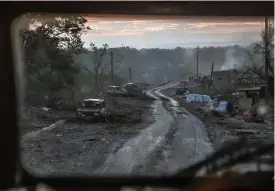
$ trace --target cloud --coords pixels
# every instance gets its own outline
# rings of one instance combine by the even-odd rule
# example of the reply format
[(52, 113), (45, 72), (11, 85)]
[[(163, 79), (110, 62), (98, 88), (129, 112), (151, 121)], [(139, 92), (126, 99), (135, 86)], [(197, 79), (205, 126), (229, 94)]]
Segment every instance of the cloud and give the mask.
[(214, 22), (210, 23), (189, 23), (185, 25), (182, 26), (182, 30), (186, 33), (191, 34), (195, 34), (199, 35), (200, 34), (202, 35), (207, 34), (211, 35), (212, 34), (218, 34), (223, 35), (221, 34), (244, 33), (259, 33), (262, 29), (262, 25), (264, 25), (260, 22), (227, 22), (229, 23), (223, 22)]
[(234, 26), (235, 27), (248, 25), (251, 26), (255, 26), (259, 27), (263, 24), (262, 23), (252, 22), (230, 22), (228, 23), (200, 23), (192, 25), (191, 26), (190, 28), (203, 28), (216, 27), (214, 26), (221, 27), (226, 27), (230, 26), (230, 27)]
[(261, 29), (262, 30), (261, 26), (255, 26), (253, 25), (248, 27), (244, 25), (240, 26), (236, 25), (210, 25), (206, 26), (204, 25), (201, 25), (190, 28), (186, 27), (185, 29), (184, 27), (184, 31), (189, 34), (210, 34), (208, 35), (215, 34), (220, 34), (220, 35), (225, 34), (240, 33), (238, 34), (245, 33), (260, 33)]
[(110, 44), (121, 44), (144, 47), (147, 45), (159, 43), (160, 39), (163, 44), (172, 43), (178, 44), (182, 43), (189, 44), (194, 42), (195, 44), (200, 43), (202, 44), (209, 43), (215, 40), (226, 43), (228, 41), (239, 41), (243, 39), (247, 42), (253, 41), (259, 37), (263, 26), (262, 19), (252, 17), (248, 18), (231, 17), (229, 18), (206, 17), (196, 18), (182, 18), (172, 19), (140, 18), (131, 18), (107, 17), (103, 18), (88, 18), (88, 25), (93, 29), (89, 33), (83, 36), (86, 42), (91, 40), (100, 43), (104, 41)]
[(245, 27), (240, 27), (236, 28), (215, 28), (200, 30), (195, 31), (195, 30), (186, 32), (189, 34), (206, 35), (212, 35), (216, 34), (216, 35), (233, 34), (242, 34), (255, 33), (260, 35), (260, 33), (261, 29), (256, 27), (254, 28), (250, 28), (249, 30)]
[(117, 36), (142, 35), (155, 32), (174, 30), (178, 29), (186, 33), (193, 34), (218, 34), (241, 33), (260, 32), (262, 24), (260, 20), (252, 21), (245, 18), (231, 18), (230, 16), (228, 20), (222, 18), (214, 19), (210, 20), (209, 18), (205, 17), (200, 19), (192, 19), (191, 18), (189, 22), (188, 19), (176, 20), (163, 20), (159, 19), (151, 20), (142, 19), (136, 20), (120, 20), (116, 18), (117, 20), (113, 19), (109, 20), (105, 18), (101, 20), (97, 18), (88, 18), (88, 24), (92, 30), (87, 36), (99, 37), (108, 36)]
[(145, 32), (143, 33), (150, 32), (155, 32), (169, 30), (173, 30), (178, 28), (179, 24), (162, 23), (144, 22), (142, 24), (130, 23), (128, 25), (124, 26), (123, 31), (140, 32)]
[(92, 30), (84, 37), (94, 37), (115, 36), (122, 36), (137, 35), (141, 35), (147, 33), (163, 31), (168, 30), (175, 30), (181, 24), (175, 23), (166, 23), (159, 21), (158, 22), (141, 20), (127, 21), (95, 21), (89, 20), (88, 25)]
[(83, 35), (83, 38), (98, 37), (108, 37), (123, 36), (139, 35), (141, 35), (144, 33), (140, 31), (141, 32), (136, 32), (119, 31), (120, 32), (116, 32), (102, 33), (90, 33)]
[(89, 25), (88, 25), (92, 30), (97, 31), (112, 31), (112, 27), (109, 27), (105, 25), (95, 24), (91, 24)]

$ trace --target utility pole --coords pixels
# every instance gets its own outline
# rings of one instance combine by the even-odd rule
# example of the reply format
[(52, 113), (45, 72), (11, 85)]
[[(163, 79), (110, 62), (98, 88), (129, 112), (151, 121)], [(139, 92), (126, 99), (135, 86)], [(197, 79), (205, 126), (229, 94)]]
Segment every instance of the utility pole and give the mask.
[(212, 84), (212, 79), (214, 66), (214, 61), (212, 62), (211, 71), (209, 83), (209, 90)]
[(113, 70), (113, 52), (111, 52), (111, 85), (114, 85), (114, 81)]
[(197, 94), (198, 92), (198, 82), (199, 84), (198, 79), (198, 75), (199, 67), (198, 69), (199, 65), (199, 47), (197, 47), (197, 62), (196, 75), (196, 84)]
[(129, 82), (132, 82), (132, 71), (130, 67), (129, 70)]
[(265, 45), (265, 96), (267, 99), (269, 91), (268, 90), (269, 85), (268, 80), (269, 82), (268, 68), (268, 64), (270, 64), (269, 62), (269, 58), (268, 43), (268, 18), (269, 17), (265, 16), (265, 39), (264, 37)]

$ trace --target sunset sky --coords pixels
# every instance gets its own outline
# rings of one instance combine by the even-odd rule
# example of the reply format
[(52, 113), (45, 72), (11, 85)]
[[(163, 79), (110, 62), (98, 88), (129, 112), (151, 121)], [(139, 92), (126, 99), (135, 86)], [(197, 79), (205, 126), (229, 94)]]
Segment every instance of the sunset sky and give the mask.
[(177, 18), (162, 18), (140, 17), (135, 17), (123, 18), (114, 16), (110, 17), (103, 17), (87, 16), (88, 24), (93, 30), (84, 35), (83, 39), (86, 45), (92, 42), (99, 46), (106, 43), (111, 47), (128, 46), (138, 48), (174, 48), (178, 46), (181, 47), (208, 46), (223, 46), (236, 44), (245, 46), (255, 41), (259, 40), (261, 31), (263, 27), (263, 18), (257, 18), (253, 17), (247, 18), (222, 17), (224, 18), (211, 17), (193, 18), (189, 17)]

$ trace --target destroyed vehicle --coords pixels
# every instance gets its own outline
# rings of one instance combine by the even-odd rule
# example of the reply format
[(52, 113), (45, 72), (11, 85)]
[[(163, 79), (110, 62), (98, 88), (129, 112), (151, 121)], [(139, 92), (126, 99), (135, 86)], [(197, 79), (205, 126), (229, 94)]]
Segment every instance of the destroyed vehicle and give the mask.
[(108, 86), (107, 90), (107, 94), (111, 96), (122, 96), (124, 97), (128, 95), (127, 89), (126, 91), (123, 87), (119, 86)]
[(77, 110), (76, 115), (77, 120), (90, 120), (104, 118), (106, 115), (107, 117), (107, 111), (105, 105), (105, 101), (102, 99), (84, 99), (81, 103), (81, 107)]
[(141, 96), (146, 94), (146, 91), (142, 88), (137, 85), (137, 84), (132, 83), (128, 83), (122, 86), (124, 87), (122, 88), (126, 89), (127, 93), (128, 91), (128, 96), (131, 96), (136, 97)]

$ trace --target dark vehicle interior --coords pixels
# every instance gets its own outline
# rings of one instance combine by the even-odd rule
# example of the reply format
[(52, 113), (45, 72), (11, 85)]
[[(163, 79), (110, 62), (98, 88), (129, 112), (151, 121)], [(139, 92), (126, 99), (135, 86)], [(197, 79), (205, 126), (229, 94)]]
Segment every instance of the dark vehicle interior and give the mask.
[(104, 101), (103, 103), (99, 102), (91, 101), (83, 101), (82, 107), (85, 108), (100, 108), (104, 107)]
[[(2, 154), (0, 158), (1, 179), (0, 183), (1, 189), (24, 188), (31, 190), (35, 189), (39, 183), (43, 183), (56, 190), (120, 190), (125, 187), (137, 188), (137, 190), (141, 190), (146, 187), (150, 187), (158, 189), (167, 188), (183, 190), (192, 190), (196, 191), (201, 190), (211, 191), (218, 190), (274, 190), (274, 170), (270, 168), (267, 172), (263, 171), (259, 171), (242, 175), (229, 172), (217, 177), (216, 172), (220, 170), (236, 164), (253, 160), (274, 166), (274, 149), (273, 144), (269, 145), (265, 145), (260, 143), (249, 144), (244, 141), (239, 141), (229, 146), (222, 149), (203, 161), (183, 170), (172, 176), (150, 177), (128, 177), (124, 176), (118, 177), (40, 177), (32, 175), (25, 170), (20, 163), (19, 144), (19, 128), (17, 122), (18, 117), (16, 109), (20, 101), (18, 96), (21, 85), (15, 84), (15, 77), (21, 75), (21, 71), (15, 70), (13, 63), (19, 58), (14, 57), (14, 49), (11, 48), (15, 38), (11, 33), (11, 27), (14, 19), (27, 12), (62, 13), (116, 14), (127, 15), (162, 15), (174, 17), (187, 16), (274, 16), (274, 1), (246, 1), (242, 2), (232, 1), (228, 2), (224, 1), (206, 2), (202, 1), (182, 2), (178, 1), (166, 2), (150, 2), (146, 1), (134, 2), (117, 2), (113, 1), (105, 2), (85, 2), (80, 1), (56, 2), (52, 1), (46, 2), (24, 2), (20, 1), (16, 2), (0, 2), (1, 20), (0, 25), (1, 67), (0, 71), (2, 92), (1, 101), (2, 115), (1, 113), (0, 146)], [(196, 178), (195, 174), (205, 166), (207, 172), (206, 175)], [(268, 155), (273, 157), (265, 157)]]

